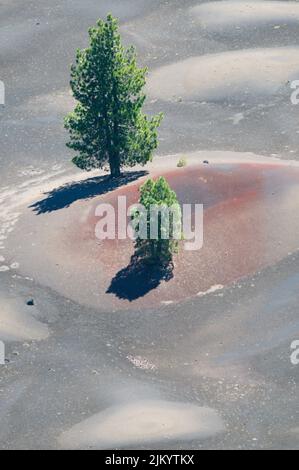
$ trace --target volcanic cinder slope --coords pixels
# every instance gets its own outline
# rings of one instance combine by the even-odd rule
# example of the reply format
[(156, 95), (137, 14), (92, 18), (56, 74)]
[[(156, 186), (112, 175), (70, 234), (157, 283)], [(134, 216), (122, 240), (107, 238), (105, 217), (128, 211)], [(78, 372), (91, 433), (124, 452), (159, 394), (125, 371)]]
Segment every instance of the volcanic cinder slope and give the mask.
[[(30, 0), (2, 0), (0, 20), (0, 78), (6, 85), (6, 106), (0, 108), (0, 168), (0, 339), (6, 342), (6, 366), (0, 366), (0, 449), (126, 448), (187, 449), (272, 449), (299, 448), (298, 368), (290, 362), (290, 344), (299, 338), (298, 303), (298, 166), (299, 150), (298, 107), (291, 104), (291, 81), (299, 78), (298, 2), (291, 1), (228, 1), (210, 2), (151, 0)], [(175, 276), (166, 283), (162, 280), (134, 300), (135, 291), (122, 282), (133, 249), (132, 242), (96, 244), (94, 209), (100, 201), (114, 202), (118, 194), (128, 194), (135, 201), (144, 175), (139, 167), (126, 181), (130, 184), (114, 187), (99, 173), (84, 175), (70, 165), (71, 154), (65, 149), (64, 115), (74, 106), (69, 91), (69, 65), (74, 59), (75, 47), (87, 47), (87, 28), (109, 11), (120, 17), (123, 40), (137, 45), (141, 65), (149, 65), (147, 112), (166, 114), (160, 133), (159, 157), (146, 170), (154, 176), (167, 175), (182, 201), (205, 203), (205, 237), (203, 250), (190, 255), (183, 250), (176, 259)], [(176, 170), (176, 162), (187, 156), (188, 167)], [(25, 305), (33, 297), (35, 306)]]
[[(138, 201), (140, 186), (148, 176), (142, 176), (128, 185), (89, 200), (66, 204), (78, 187), (77, 183), (56, 189), (31, 205), (8, 241), (10, 253), (21, 263), (20, 271), (23, 275), (37, 278), (43, 283), (81, 304), (101, 309), (129, 308), (130, 304), (151, 307), (167, 302), (177, 302), (207, 291), (216, 286), (225, 286), (278, 261), (298, 249), (299, 218), (297, 212), (297, 201), (299, 197), (299, 169), (293, 165), (276, 161), (261, 163), (257, 158), (243, 156), (243, 163), (239, 163), (241, 155), (215, 153), (215, 157), (206, 152), (204, 157), (209, 160), (209, 165), (196, 163), (200, 158), (199, 154), (190, 155), (187, 168), (177, 169), (174, 158), (164, 159), (164, 172), (155, 161), (149, 173), (155, 177), (163, 174), (177, 194), (181, 204), (191, 204), (193, 213), (196, 203), (204, 207), (203, 247), (188, 251), (185, 242), (180, 243), (180, 253), (175, 258), (175, 268), (173, 278), (164, 280), (163, 275), (131, 264), (130, 259), (134, 252), (134, 243), (128, 238), (120, 240), (116, 231), (116, 240), (99, 240), (96, 236), (96, 226), (101, 219), (95, 215), (99, 204), (110, 204), (118, 215), (119, 196), (126, 197), (127, 209)], [(33, 259), (30, 253), (30, 248), (33, 244), (35, 255)], [(197, 237), (201, 238), (201, 226), (197, 227)], [(29, 230), (34, 225), (35, 231)], [(197, 240), (192, 239), (193, 246)]]
[(299, 6), (297, 2), (291, 1), (244, 1), (232, 0), (234, 1), (206, 2), (195, 6), (190, 9), (190, 14), (197, 19), (201, 25), (209, 30), (216, 32), (223, 30), (229, 31), (232, 28), (242, 29), (240, 28), (253, 28), (270, 26), (275, 28), (286, 27), (292, 25), (298, 26), (299, 20)]
[(298, 55), (299, 49), (295, 47), (283, 48), (249, 49), (238, 51), (224, 52), (220, 54), (213, 54), (190, 58), (161, 68), (155, 71), (150, 78), (148, 88), (150, 96), (164, 100), (179, 99), (194, 101), (232, 101), (243, 102), (247, 100), (256, 101), (266, 96), (271, 96), (285, 90), (291, 81), (298, 77), (299, 72)]
[(40, 341), (46, 339), (49, 334), (48, 326), (44, 324), (34, 317), (31, 307), (23, 305), (18, 301), (7, 298), (2, 298), (0, 306), (1, 310), (0, 323), (0, 337), (2, 341), (9, 342), (14, 342), (30, 340)]
[[(179, 403), (158, 401), (142, 401), (134, 404), (111, 409), (94, 416), (83, 422), (78, 424), (61, 436), (62, 446), (68, 448), (80, 448), (90, 445), (106, 448), (115, 445), (120, 446), (139, 443), (149, 443), (153, 445), (161, 440), (165, 442), (177, 439), (190, 439), (198, 437), (205, 438), (216, 435), (224, 431), (224, 426), (221, 419), (214, 410)], [(178, 427), (178, 422), (182, 424)]]

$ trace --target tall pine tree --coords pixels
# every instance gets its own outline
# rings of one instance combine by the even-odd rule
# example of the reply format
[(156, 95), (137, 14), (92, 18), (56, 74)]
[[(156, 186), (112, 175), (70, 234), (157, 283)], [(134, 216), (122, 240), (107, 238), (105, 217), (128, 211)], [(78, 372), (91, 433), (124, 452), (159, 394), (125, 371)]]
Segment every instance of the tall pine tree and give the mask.
[(147, 68), (137, 68), (136, 59), (136, 53), (133, 47), (125, 48), (122, 44), (117, 20), (109, 14), (106, 21), (99, 20), (96, 27), (89, 29), (90, 45), (87, 49), (77, 50), (76, 61), (71, 70), (71, 86), (74, 97), (78, 102), (76, 109), (65, 118), (65, 126), (70, 134), (70, 142), (66, 145), (77, 153), (72, 162), (82, 169), (87, 170), (110, 167), (111, 177), (119, 177), (122, 167), (138, 164), (144, 165), (151, 160), (153, 151), (158, 147), (157, 129), (162, 121), (162, 113), (149, 119), (142, 111), (146, 97), (143, 91), (145, 85)]

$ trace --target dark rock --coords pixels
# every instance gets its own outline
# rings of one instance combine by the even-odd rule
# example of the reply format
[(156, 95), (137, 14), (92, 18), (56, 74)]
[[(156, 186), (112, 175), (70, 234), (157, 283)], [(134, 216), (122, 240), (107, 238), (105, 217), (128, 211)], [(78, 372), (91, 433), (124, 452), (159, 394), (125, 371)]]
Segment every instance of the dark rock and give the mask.
[(34, 306), (35, 304), (34, 299), (30, 299), (26, 302), (27, 306)]

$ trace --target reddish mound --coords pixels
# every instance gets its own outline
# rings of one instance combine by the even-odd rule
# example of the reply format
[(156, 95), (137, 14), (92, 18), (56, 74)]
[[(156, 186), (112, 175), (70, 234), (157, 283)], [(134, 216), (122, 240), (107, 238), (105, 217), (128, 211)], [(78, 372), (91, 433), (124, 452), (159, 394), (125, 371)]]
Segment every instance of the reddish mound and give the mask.
[[(274, 263), (299, 248), (299, 227), (298, 203), (299, 199), (299, 173), (298, 168), (275, 164), (247, 164), (198, 165), (163, 173), (177, 194), (181, 203), (204, 203), (204, 247), (199, 251), (185, 251), (182, 246), (179, 254), (175, 259), (174, 276), (165, 282), (164, 273), (146, 271), (139, 267), (129, 265), (134, 250), (132, 240), (100, 241), (95, 238), (95, 226), (99, 219), (95, 217), (95, 208), (100, 203), (112, 203), (117, 209), (117, 196), (126, 195), (129, 204), (137, 202), (139, 188), (144, 178), (93, 200), (75, 203), (69, 208), (39, 216), (34, 215), (35, 233), (26, 236), (22, 230), (22, 245), (15, 255), (25, 273), (32, 275), (71, 298), (82, 303), (103, 308), (127, 308), (131, 301), (136, 307), (157, 305), (161, 302), (178, 301), (205, 291), (216, 285), (225, 285)], [(31, 247), (33, 238), (35, 249), (35, 259), (25, 257), (26, 244)]]
[[(225, 285), (241, 277), (254, 272), (284, 257), (288, 252), (297, 248), (299, 222), (296, 212), (297, 200), (287, 197), (294, 188), (299, 195), (299, 173), (287, 168), (270, 165), (243, 164), (239, 165), (203, 166), (174, 171), (165, 175), (171, 186), (177, 193), (181, 203), (204, 203), (204, 247), (199, 251), (185, 251), (182, 243), (180, 252), (175, 261), (174, 277), (167, 283), (160, 279), (158, 272), (145, 272), (141, 269), (130, 266), (130, 257), (133, 253), (133, 243), (129, 240), (96, 242), (98, 244), (84, 262), (103, 264), (108, 281), (113, 280), (110, 290), (111, 294), (124, 299), (144, 302), (148, 305), (156, 302), (180, 300), (206, 290), (215, 285)], [(95, 242), (95, 225), (99, 219), (94, 216), (98, 200), (93, 202), (89, 216), (81, 222), (79, 231), (74, 231), (71, 246), (80, 251), (86, 242)], [(117, 210), (117, 196), (126, 195), (129, 204), (137, 202), (140, 181), (129, 187), (120, 189), (102, 198), (101, 202), (111, 203)]]

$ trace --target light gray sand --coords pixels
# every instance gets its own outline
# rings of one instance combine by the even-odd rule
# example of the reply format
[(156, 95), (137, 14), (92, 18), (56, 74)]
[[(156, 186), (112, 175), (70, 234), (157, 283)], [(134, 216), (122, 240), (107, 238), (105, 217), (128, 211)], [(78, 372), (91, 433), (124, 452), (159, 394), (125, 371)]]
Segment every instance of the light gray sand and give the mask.
[(132, 446), (140, 444), (149, 444), (154, 446), (155, 442), (167, 442), (192, 439), (204, 439), (224, 431), (225, 427), (222, 420), (214, 410), (181, 403), (162, 401), (141, 401), (110, 409), (96, 415), (76, 425), (60, 437), (60, 442), (63, 448), (74, 449), (91, 447), (105, 449), (113, 447)]
[[(203, 439), (184, 440), (127, 445), (136, 448), (204, 449), (240, 449), (299, 448), (298, 425), (298, 368), (290, 363), (290, 343), (299, 338), (298, 315), (298, 254), (291, 255), (275, 265), (228, 288), (206, 294), (178, 305), (166, 304), (145, 314), (143, 310), (123, 312), (101, 312), (84, 307), (39, 284), (39, 279), (26, 279), (11, 265), (18, 262), (7, 249), (12, 229), (16, 228), (26, 204), (50, 189), (48, 177), (60, 171), (64, 182), (73, 178), (70, 153), (65, 149), (66, 135), (63, 130), (62, 119), (72, 102), (68, 99), (69, 65), (73, 60), (76, 47), (85, 47), (87, 43), (87, 28), (110, 10), (121, 18), (121, 26), (126, 42), (137, 44), (141, 64), (149, 65), (152, 76), (166, 72), (164, 82), (158, 85), (147, 105), (149, 112), (165, 112), (159, 154), (164, 155), (210, 150), (250, 152), (269, 157), (273, 154), (285, 160), (299, 159), (298, 107), (292, 105), (287, 81), (297, 69), (299, 40), (295, 2), (272, 2), (270, 11), (268, 2), (259, 2), (250, 15), (244, 4), (228, 17), (226, 3), (185, 1), (97, 0), (33, 0), (29, 2), (5, 0), (1, 2), (0, 27), (1, 78), (5, 83), (7, 92), (6, 107), (0, 109), (1, 224), (0, 253), (6, 260), (0, 263), (10, 269), (0, 273), (0, 294), (5, 304), (5, 315), (17, 308), (18, 314), (10, 313), (14, 335), (22, 324), (36, 332), (36, 321), (48, 325), (49, 337), (44, 341), (6, 344), (8, 363), (0, 369), (0, 449), (60, 448), (59, 437), (90, 417), (114, 408), (124, 410), (128, 403), (153, 401), (173, 402), (216, 410), (226, 426), (225, 432)], [(202, 103), (198, 82), (192, 79), (200, 64), (205, 64), (212, 82), (208, 84), (203, 76), (205, 98)], [(192, 83), (178, 92), (173, 84), (183, 82), (184, 76), (180, 66), (187, 61)], [(223, 82), (227, 75), (226, 58), (231, 67), (236, 65), (234, 87), (231, 91)], [(37, 298), (37, 312), (27, 311), (26, 301), (30, 295)], [(241, 60), (257, 47), (257, 60), (250, 59), (251, 69)], [(200, 19), (219, 8), (223, 14), (206, 17), (206, 26)], [(245, 95), (247, 72), (250, 91), (259, 95)], [(282, 46), (289, 51), (284, 64)], [(264, 58), (269, 66), (269, 74), (261, 62)], [(178, 79), (168, 75), (170, 70), (178, 74)], [(277, 65), (272, 52), (278, 50)], [(71, 278), (72, 285), (76, 288), (76, 278)], [(169, 79), (170, 93), (164, 83)]]
[(49, 335), (49, 331), (48, 326), (36, 319), (34, 315), (37, 313), (35, 307), (26, 306), (19, 301), (3, 297), (0, 302), (0, 337), (2, 341), (9, 342), (16, 342), (32, 340), (39, 341), (46, 339)]
[(290, 90), (289, 82), (299, 76), (299, 48), (291, 47), (286, 48), (248, 49), (194, 57), (160, 68), (153, 72), (149, 79), (148, 86), (148, 91), (151, 97), (163, 100), (208, 101), (216, 101), (231, 100), (243, 103), (249, 100), (256, 101), (264, 97), (270, 97), (286, 90)]
[(236, 0), (234, 1), (206, 2), (191, 8), (190, 13), (192, 17), (198, 20), (200, 25), (209, 30), (216, 32), (223, 30), (230, 31), (233, 29), (239, 29), (246, 27), (255, 28), (259, 26), (264, 27), (268, 25), (275, 29), (285, 28), (289, 25), (299, 25), (299, 6), (297, 2), (291, 1), (240, 1)]

